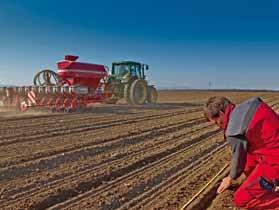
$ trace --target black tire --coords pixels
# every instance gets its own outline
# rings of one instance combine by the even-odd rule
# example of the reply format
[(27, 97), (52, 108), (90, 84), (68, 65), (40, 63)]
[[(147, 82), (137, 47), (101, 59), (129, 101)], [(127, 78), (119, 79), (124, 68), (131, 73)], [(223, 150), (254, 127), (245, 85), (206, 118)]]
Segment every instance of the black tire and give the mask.
[(147, 103), (154, 104), (158, 103), (157, 102), (158, 94), (156, 88), (152, 86), (149, 86), (148, 89), (147, 99)]
[(148, 89), (147, 85), (145, 81), (140, 79), (136, 79), (131, 85), (130, 92), (130, 96), (132, 104), (138, 105), (143, 104), (144, 104), (147, 98), (147, 93)]
[(124, 98), (128, 104), (132, 104), (132, 101), (130, 95), (131, 82), (130, 82), (124, 85), (124, 95), (123, 93), (124, 97)]

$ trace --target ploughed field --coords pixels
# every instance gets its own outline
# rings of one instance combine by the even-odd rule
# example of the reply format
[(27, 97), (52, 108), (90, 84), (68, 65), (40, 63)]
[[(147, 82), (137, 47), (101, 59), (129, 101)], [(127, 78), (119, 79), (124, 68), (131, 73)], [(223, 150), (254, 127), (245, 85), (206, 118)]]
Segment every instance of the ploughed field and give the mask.
[[(170, 91), (160, 91), (159, 96), (159, 104), (142, 106), (129, 106), (124, 104), (112, 105), (96, 105), (90, 112), (84, 113), (62, 114), (30, 111), (24, 114), (14, 114), (9, 111), (0, 111), (0, 209), (119, 209), (123, 210), (144, 209), (179, 209), (197, 193), (230, 160), (230, 153), (222, 134), (215, 125), (210, 124), (203, 119), (202, 106), (209, 96), (218, 95), (227, 96), (238, 103), (252, 96), (260, 96), (276, 110), (279, 109), (279, 93), (257, 92)], [(198, 209), (204, 209), (207, 195), (199, 198), (187, 208)], [(216, 202), (217, 208), (222, 209), (221, 203)]]

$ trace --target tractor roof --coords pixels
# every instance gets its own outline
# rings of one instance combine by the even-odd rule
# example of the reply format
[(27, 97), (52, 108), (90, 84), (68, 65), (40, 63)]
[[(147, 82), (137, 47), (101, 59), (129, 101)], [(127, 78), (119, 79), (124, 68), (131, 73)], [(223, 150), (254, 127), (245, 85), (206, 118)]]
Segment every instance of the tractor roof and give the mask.
[(117, 65), (120, 64), (137, 64), (141, 65), (141, 63), (133, 61), (120, 61), (116, 62), (114, 62), (112, 63)]

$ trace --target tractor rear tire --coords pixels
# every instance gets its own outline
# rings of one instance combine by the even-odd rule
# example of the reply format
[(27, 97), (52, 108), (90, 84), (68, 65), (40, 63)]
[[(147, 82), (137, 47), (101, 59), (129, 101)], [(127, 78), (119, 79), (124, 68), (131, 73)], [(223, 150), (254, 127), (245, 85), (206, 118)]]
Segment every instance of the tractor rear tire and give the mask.
[(132, 104), (139, 105), (144, 104), (147, 98), (147, 94), (148, 88), (145, 80), (137, 79), (131, 85), (130, 92), (130, 96)]
[(130, 82), (126, 84), (125, 83), (124, 90), (124, 98), (128, 104), (133, 104), (131, 99), (130, 94), (131, 82)]
[(154, 104), (158, 103), (157, 102), (158, 94), (156, 88), (152, 86), (149, 86), (148, 89), (147, 99), (147, 103)]

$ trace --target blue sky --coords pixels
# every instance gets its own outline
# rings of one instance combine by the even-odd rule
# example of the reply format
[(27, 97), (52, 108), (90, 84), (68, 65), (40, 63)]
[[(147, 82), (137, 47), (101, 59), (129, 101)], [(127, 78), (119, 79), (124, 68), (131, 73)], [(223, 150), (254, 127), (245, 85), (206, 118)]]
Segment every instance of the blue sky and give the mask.
[(156, 85), (160, 87), (180, 87), (207, 88), (210, 80), (213, 88), (238, 88), (279, 89), (279, 1), (244, 0), (226, 1), (216, 0), (208, 1), (194, 0), (190, 1), (174, 0), (170, 1), (148, 0), (135, 1), (121, 0), (92, 0), (74, 1), (50, 0), (46, 1), (28, 0), (1, 0), (0, 15), (0, 84), (32, 84), (32, 80), (35, 73), (44, 68), (56, 69), (56, 61), (63, 59), (65, 54), (72, 54), (79, 55), (81, 61), (103, 64), (110, 66), (112, 61), (127, 60), (135, 60), (150, 64), (148, 78)]

